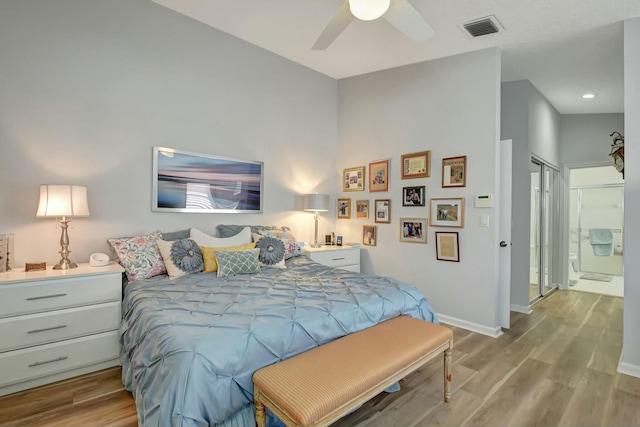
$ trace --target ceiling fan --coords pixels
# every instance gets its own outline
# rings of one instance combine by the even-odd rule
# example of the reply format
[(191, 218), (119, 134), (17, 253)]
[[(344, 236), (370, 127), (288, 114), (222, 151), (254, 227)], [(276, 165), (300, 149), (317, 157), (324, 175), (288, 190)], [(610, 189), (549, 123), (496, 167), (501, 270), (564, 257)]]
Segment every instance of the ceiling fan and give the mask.
[(416, 9), (406, 0), (345, 0), (341, 7), (322, 32), (313, 46), (312, 50), (325, 50), (343, 32), (353, 19), (358, 19), (366, 21), (383, 18), (406, 36), (419, 43), (424, 42), (433, 35), (433, 30)]

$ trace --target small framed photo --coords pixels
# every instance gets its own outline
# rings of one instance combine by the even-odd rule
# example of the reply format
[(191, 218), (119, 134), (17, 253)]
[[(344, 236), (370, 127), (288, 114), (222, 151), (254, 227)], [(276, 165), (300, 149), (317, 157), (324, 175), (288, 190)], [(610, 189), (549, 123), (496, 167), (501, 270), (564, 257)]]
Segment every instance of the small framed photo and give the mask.
[(364, 225), (363, 228), (363, 244), (365, 245), (372, 246), (376, 246), (376, 237), (377, 239), (376, 232), (376, 226), (368, 225)]
[(351, 215), (350, 216), (351, 208), (351, 199), (349, 198), (341, 198), (337, 200), (337, 211), (338, 219), (349, 219)]
[(343, 174), (343, 191), (364, 191), (365, 181), (365, 166), (353, 168), (344, 169)]
[(356, 200), (356, 218), (361, 219), (368, 219), (369, 217), (369, 201), (367, 200)]
[(449, 227), (464, 227), (464, 198), (436, 198), (430, 200), (430, 226)]
[(415, 186), (413, 187), (403, 187), (403, 206), (425, 206), (425, 186)]
[(442, 163), (442, 188), (453, 187), (466, 187), (466, 164), (467, 156), (460, 156), (458, 157), (443, 158)]
[(369, 175), (370, 179), (369, 192), (384, 192), (388, 191), (389, 187), (389, 160), (383, 160), (381, 161), (373, 162), (369, 164)]
[(424, 152), (419, 152), (401, 155), (402, 170), (401, 179), (407, 179), (429, 177), (430, 175), (430, 151), (422, 151)]
[(427, 218), (400, 218), (400, 242), (427, 243)]
[(391, 201), (390, 199), (382, 199), (380, 200), (375, 200), (375, 210), (374, 214), (376, 223), (391, 223), (390, 217)]
[(459, 243), (458, 232), (435, 232), (436, 248), (436, 256), (437, 260), (449, 261), (456, 262), (460, 262), (459, 251)]

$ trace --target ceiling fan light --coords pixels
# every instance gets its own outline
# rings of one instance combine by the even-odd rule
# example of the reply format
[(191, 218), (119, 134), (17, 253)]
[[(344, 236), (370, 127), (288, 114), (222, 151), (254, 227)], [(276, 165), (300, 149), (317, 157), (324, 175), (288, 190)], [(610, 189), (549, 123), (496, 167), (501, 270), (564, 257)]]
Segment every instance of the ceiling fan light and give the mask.
[(382, 16), (388, 9), (390, 5), (390, 0), (348, 0), (351, 13), (358, 19), (366, 21), (374, 20)]

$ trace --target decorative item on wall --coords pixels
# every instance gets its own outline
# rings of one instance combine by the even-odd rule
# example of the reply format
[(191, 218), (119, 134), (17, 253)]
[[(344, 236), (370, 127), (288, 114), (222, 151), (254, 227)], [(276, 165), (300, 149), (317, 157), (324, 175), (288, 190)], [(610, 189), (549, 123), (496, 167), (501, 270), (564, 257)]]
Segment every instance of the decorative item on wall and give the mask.
[(389, 160), (383, 160), (381, 161), (373, 162), (369, 164), (369, 173), (370, 181), (369, 192), (384, 192), (388, 191), (389, 187)]
[(613, 138), (611, 146), (611, 150), (609, 156), (613, 157), (615, 167), (617, 171), (621, 173), (624, 179), (624, 136), (616, 131), (610, 134)]
[(361, 219), (368, 219), (369, 217), (369, 201), (367, 200), (356, 200), (356, 218)]
[(190, 153), (169, 148), (153, 147), (153, 186), (152, 211), (161, 212), (224, 213), (262, 213), (263, 201), (263, 162), (238, 160), (210, 155)]
[(453, 187), (466, 187), (466, 164), (467, 156), (459, 156), (457, 157), (444, 158), (442, 161), (442, 188)]
[(427, 243), (427, 218), (400, 218), (400, 242)]
[(376, 226), (368, 225), (364, 225), (363, 228), (363, 244), (365, 245), (372, 246), (376, 246), (376, 231), (377, 227)]
[(430, 226), (451, 227), (464, 227), (464, 198), (435, 198), (430, 200)]
[(460, 262), (459, 253), (459, 241), (458, 232), (435, 232), (436, 250), (436, 256), (437, 260), (449, 261), (456, 262)]
[(340, 198), (337, 202), (337, 215), (338, 219), (349, 219), (350, 217), (351, 203), (351, 199), (349, 198)]
[(316, 248), (320, 247), (320, 243), (318, 241), (318, 226), (319, 212), (324, 212), (329, 210), (329, 195), (316, 193), (314, 194), (306, 194), (304, 197), (304, 210), (314, 212), (315, 227), (314, 242), (313, 247)]
[(422, 151), (424, 152), (419, 152), (401, 155), (402, 170), (401, 175), (401, 179), (421, 178), (430, 176), (430, 151)]
[(364, 191), (365, 181), (365, 167), (356, 167), (343, 170), (343, 191)]
[(425, 206), (425, 186), (415, 186), (413, 187), (403, 187), (403, 206)]
[(58, 270), (64, 270), (76, 268), (77, 264), (73, 262), (69, 259), (70, 252), (69, 247), (68, 224), (73, 217), (86, 217), (90, 215), (87, 198), (87, 187), (74, 185), (40, 185), (40, 196), (38, 209), (36, 215), (38, 217), (47, 217), (60, 218), (59, 220), (62, 231), (60, 241), (61, 249), (60, 254), (62, 259), (52, 268)]
[(390, 218), (391, 200), (389, 199), (382, 199), (378, 200), (375, 200), (375, 223), (389, 223), (391, 222)]

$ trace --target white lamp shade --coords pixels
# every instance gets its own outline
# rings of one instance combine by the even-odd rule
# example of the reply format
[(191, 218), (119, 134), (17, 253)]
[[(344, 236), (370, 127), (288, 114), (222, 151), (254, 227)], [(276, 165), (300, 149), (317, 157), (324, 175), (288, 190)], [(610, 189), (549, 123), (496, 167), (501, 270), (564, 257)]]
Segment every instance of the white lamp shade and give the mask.
[(316, 212), (321, 211), (329, 211), (329, 195), (314, 193), (316, 194), (306, 194), (304, 197), (304, 211), (314, 211)]
[(357, 18), (365, 21), (374, 20), (382, 16), (388, 9), (390, 5), (390, 0), (349, 0), (350, 12)]
[(60, 217), (65, 216), (78, 217), (90, 215), (87, 197), (87, 188), (84, 186), (70, 185), (40, 185), (40, 197), (38, 209), (36, 217)]

